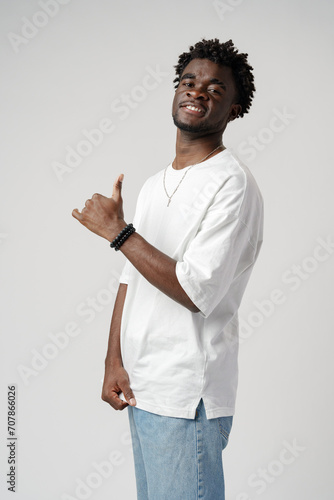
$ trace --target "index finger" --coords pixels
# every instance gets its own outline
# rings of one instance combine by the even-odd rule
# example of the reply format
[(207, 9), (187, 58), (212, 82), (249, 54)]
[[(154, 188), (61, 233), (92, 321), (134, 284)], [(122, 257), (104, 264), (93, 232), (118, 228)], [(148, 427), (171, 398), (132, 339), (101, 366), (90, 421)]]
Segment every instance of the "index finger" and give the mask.
[(76, 207), (72, 212), (72, 216), (78, 220), (81, 221), (82, 217), (82, 215)]
[(108, 399), (107, 402), (116, 410), (122, 410), (128, 406), (129, 406), (129, 404), (118, 397), (117, 393), (113, 393)]
[(128, 407), (128, 403), (122, 400), (119, 396), (122, 393), (119, 388), (114, 387), (110, 388), (106, 388), (103, 384), (101, 397), (103, 401), (107, 402), (109, 404), (116, 410), (123, 410), (127, 405)]

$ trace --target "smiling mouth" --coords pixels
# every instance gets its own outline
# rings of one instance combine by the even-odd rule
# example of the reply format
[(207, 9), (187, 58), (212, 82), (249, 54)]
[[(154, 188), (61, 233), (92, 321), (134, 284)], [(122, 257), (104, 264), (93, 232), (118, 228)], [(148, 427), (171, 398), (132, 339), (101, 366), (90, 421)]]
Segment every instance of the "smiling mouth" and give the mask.
[(182, 108), (184, 108), (191, 112), (192, 114), (201, 115), (205, 114), (205, 111), (201, 108), (199, 108), (193, 105), (183, 105)]

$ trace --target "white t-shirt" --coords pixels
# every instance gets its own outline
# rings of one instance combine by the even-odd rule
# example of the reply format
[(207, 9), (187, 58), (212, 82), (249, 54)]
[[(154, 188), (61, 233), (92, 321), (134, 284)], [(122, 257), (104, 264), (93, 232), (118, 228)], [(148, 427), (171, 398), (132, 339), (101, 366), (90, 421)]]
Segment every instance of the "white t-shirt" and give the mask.
[(166, 188), (170, 196), (187, 170), (186, 175), (173, 196), (169, 206), (163, 183), (164, 169), (147, 179), (139, 193), (133, 224), (139, 234), (155, 247), (177, 261), (176, 274), (181, 286), (201, 312), (193, 313), (154, 287), (127, 260), (119, 281), (128, 284), (121, 325), (121, 352), (124, 367), (129, 374), (130, 384), (137, 402), (137, 408), (161, 415), (194, 419), (198, 402), (203, 398), (207, 419), (234, 415), (238, 376), (238, 308), (262, 243), (263, 223), (263, 198), (251, 173), (230, 150), (226, 149), (213, 157), (197, 165), (176, 171), (169, 164), (166, 171)]

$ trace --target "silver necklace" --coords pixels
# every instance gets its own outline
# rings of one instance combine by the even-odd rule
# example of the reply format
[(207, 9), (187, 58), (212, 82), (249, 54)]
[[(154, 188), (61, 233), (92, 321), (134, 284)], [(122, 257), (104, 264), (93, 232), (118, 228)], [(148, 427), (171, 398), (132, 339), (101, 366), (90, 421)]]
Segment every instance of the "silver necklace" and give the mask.
[(171, 195), (168, 194), (166, 187), (165, 179), (166, 177), (166, 171), (168, 167), (168, 165), (164, 171), (163, 182), (165, 192), (168, 198), (167, 208), (169, 205), (173, 196), (176, 192), (184, 179), (188, 171), (194, 166), (204, 161), (213, 153), (220, 148), (224, 146), (220, 145), (219, 145), (201, 160), (198, 162), (190, 166), (185, 172), (180, 181)]

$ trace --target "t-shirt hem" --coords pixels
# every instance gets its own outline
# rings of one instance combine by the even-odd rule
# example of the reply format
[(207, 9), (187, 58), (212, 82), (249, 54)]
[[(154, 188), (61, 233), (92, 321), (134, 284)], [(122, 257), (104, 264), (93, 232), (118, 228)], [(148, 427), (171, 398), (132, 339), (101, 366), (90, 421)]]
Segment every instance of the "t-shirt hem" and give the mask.
[(184, 409), (158, 406), (154, 404), (149, 403), (140, 399), (140, 398), (136, 397), (136, 408), (153, 413), (163, 416), (173, 417), (180, 418), (194, 419), (196, 411), (197, 405), (192, 409)]
[(210, 419), (228, 416), (233, 416), (235, 412), (235, 408), (233, 407), (219, 407), (221, 408), (211, 409), (206, 409), (206, 416), (208, 420)]
[[(196, 415), (196, 411), (199, 401), (195, 405), (192, 409), (176, 408), (158, 406), (147, 402), (140, 399), (141, 398), (136, 397), (136, 408), (153, 413), (158, 415), (179, 418), (194, 419)], [(234, 407), (218, 407), (220, 408), (210, 409), (205, 408), (207, 420), (211, 419), (226, 416), (230, 416), (234, 415)]]

